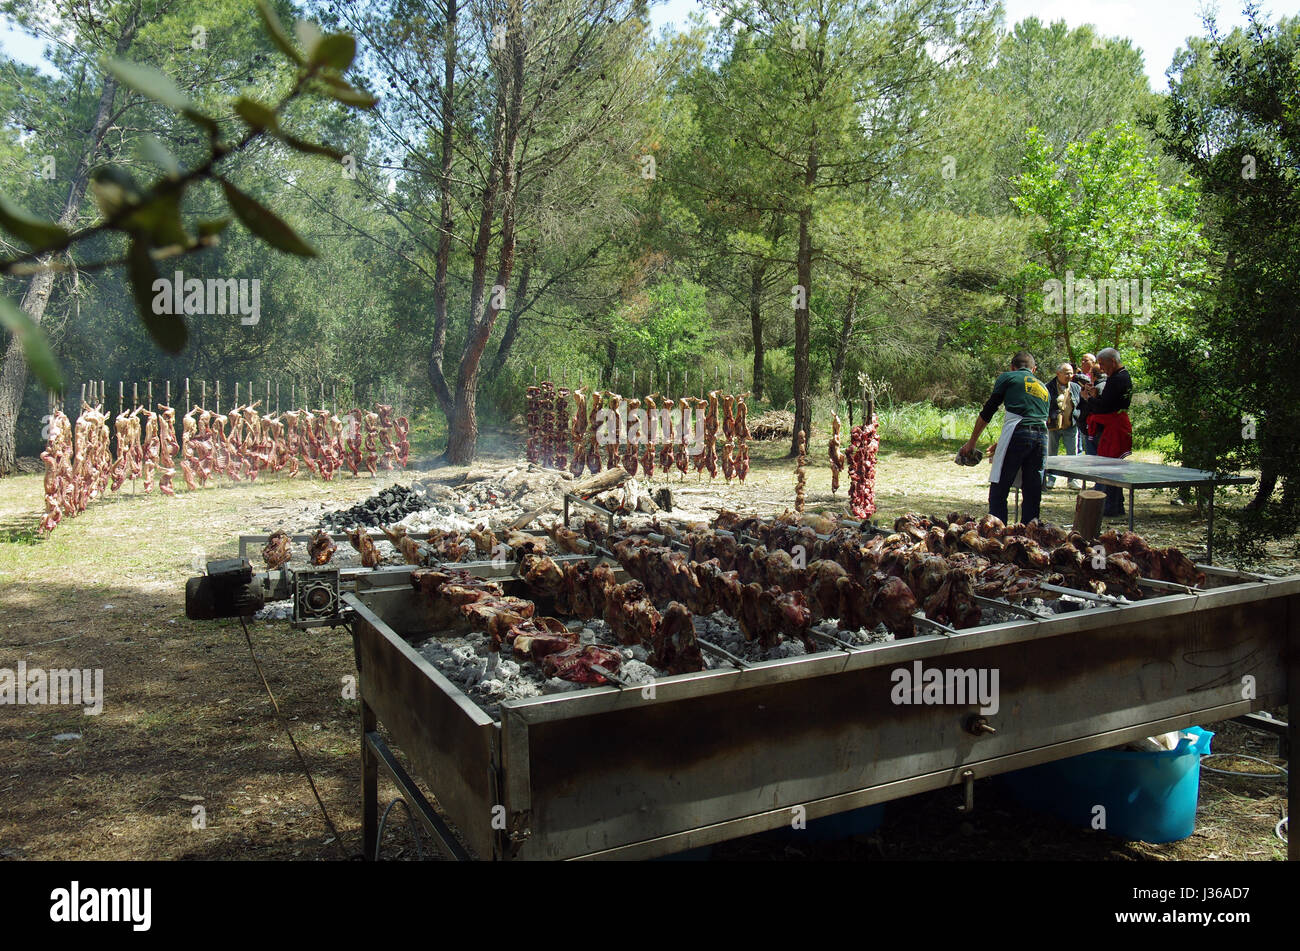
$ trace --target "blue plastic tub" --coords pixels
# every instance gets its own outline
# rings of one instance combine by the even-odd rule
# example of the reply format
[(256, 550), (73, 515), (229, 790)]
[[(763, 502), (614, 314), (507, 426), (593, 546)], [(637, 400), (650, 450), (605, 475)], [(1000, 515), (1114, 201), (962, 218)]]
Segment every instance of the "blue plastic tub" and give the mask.
[(1183, 737), (1173, 751), (1146, 752), (1119, 750), (1102, 750), (999, 776), (1002, 785), (1023, 805), (1053, 814), (1079, 827), (1102, 829), (1122, 838), (1164, 844), (1190, 836), (1194, 830), (1199, 791), (1200, 756), (1208, 754), (1213, 733), (1195, 726), (1179, 732), (1190, 734), (1195, 738)]

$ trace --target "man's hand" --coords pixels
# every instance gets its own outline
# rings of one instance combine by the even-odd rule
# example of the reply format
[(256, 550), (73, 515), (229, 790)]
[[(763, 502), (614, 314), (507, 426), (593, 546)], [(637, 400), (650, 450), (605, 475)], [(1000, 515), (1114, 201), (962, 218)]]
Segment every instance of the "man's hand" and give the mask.
[(959, 450), (959, 454), (963, 456), (968, 456), (972, 454), (976, 447), (976, 441), (974, 437), (965, 443)]

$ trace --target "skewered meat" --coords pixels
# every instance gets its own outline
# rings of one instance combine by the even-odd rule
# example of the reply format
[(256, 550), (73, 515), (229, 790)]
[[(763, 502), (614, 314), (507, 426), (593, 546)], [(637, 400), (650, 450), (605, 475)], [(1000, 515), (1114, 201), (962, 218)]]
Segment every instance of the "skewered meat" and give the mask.
[(522, 578), (531, 589), (554, 595), (559, 592), (564, 578), (564, 573), (552, 558), (544, 555), (534, 554), (525, 554), (519, 561)]
[(589, 422), (585, 391), (580, 387), (573, 390), (571, 394), (574, 401), (574, 412), (569, 432), (571, 457), (568, 469), (575, 478), (582, 476), (587, 463), (586, 439)]
[(486, 631), (490, 637), (490, 650), (495, 653), (499, 651), (506, 638), (511, 627), (531, 618), (535, 611), (535, 605), (530, 601), (506, 595), (496, 596), (484, 596), (460, 606), (459, 610), (469, 621), (472, 628)]
[(828, 453), (831, 465), (831, 490), (834, 495), (838, 490), (841, 473), (845, 467), (847, 460), (841, 448), (841, 421), (838, 414), (833, 414), (832, 425), (832, 435), (828, 447)]
[(374, 568), (379, 566), (382, 560), (374, 543), (363, 527), (358, 526), (346, 531), (351, 546), (360, 553), (363, 567)]
[[(416, 565), (422, 564), (424, 559), (424, 551), (419, 542), (409, 536), (404, 526), (398, 525), (396, 526), (381, 526), (381, 529), (388, 538), (398, 549), (406, 563)], [(444, 560), (455, 561), (459, 558), (449, 558)]]
[(581, 536), (559, 523), (556, 523), (547, 528), (547, 533), (561, 551), (571, 554), (584, 554), (590, 550), (590, 544)]
[(507, 636), (509, 642), (516, 657), (541, 662), (547, 655), (562, 652), (576, 645), (578, 641), (578, 632), (570, 631), (559, 619), (547, 617), (534, 617), (510, 627)]
[(308, 553), (311, 564), (317, 566), (322, 566), (328, 564), (336, 551), (336, 547), (328, 534), (323, 531), (316, 531), (308, 543)]
[(529, 462), (538, 463), (541, 459), (542, 430), (541, 419), (541, 388), (533, 384), (526, 389), (526, 420), (528, 435), (526, 449), (526, 455)]
[(551, 450), (554, 467), (561, 470), (568, 469), (570, 440), (569, 407), (568, 402), (569, 392), (568, 388), (559, 388), (555, 394), (552, 412)]
[(646, 397), (643, 404), (646, 421), (646, 430), (644, 434), (644, 440), (640, 454), (640, 465), (646, 478), (653, 478), (656, 456), (656, 444), (662, 437), (658, 431), (660, 421), (657, 402), (660, 395), (656, 393)]
[(480, 525), (477, 529), (472, 530), (467, 533), (467, 537), (473, 542), (476, 555), (484, 557), (492, 557), (498, 542), (495, 534), (484, 525)]
[(264, 547), (262, 553), (267, 569), (273, 571), (278, 569), (291, 560), (291, 541), (289, 535), (282, 530), (278, 530), (270, 535), (267, 543)]
[(656, 667), (669, 670), (670, 675), (704, 670), (704, 660), (697, 641), (692, 613), (678, 601), (671, 601), (667, 606), (654, 636), (649, 662)]
[(604, 684), (608, 679), (593, 668), (598, 666), (611, 673), (616, 673), (623, 659), (618, 651), (594, 645), (589, 645), (582, 647), (574, 647), (562, 652), (547, 655), (542, 662), (543, 670), (546, 675), (580, 683)]
[(877, 417), (873, 416), (868, 423), (853, 428), (850, 437), (850, 446), (845, 453), (850, 475), (850, 489), (849, 493), (850, 511), (855, 518), (867, 519), (876, 512), (875, 487), (877, 456), (879, 445)]

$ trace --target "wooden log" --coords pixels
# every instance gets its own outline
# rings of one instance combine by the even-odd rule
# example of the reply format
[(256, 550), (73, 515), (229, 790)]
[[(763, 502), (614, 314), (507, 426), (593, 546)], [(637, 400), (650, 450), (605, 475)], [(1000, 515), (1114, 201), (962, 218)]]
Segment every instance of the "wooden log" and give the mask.
[(1106, 497), (1104, 492), (1093, 490), (1080, 490), (1076, 498), (1076, 506), (1073, 524), (1073, 529), (1090, 542), (1096, 538), (1100, 530)]
[(611, 489), (621, 485), (631, 477), (622, 466), (617, 465), (612, 468), (604, 470), (572, 484), (567, 490), (571, 493), (585, 498), (593, 494)]

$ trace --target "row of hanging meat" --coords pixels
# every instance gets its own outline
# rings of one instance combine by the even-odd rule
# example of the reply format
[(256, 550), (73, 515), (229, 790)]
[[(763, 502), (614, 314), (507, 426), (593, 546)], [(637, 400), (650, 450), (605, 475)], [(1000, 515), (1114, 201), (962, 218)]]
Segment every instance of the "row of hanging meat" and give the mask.
[(750, 467), (746, 396), (711, 391), (705, 398), (685, 396), (676, 399), (655, 394), (631, 399), (610, 391), (572, 390), (545, 382), (526, 388), (527, 459), (550, 468), (567, 469), (576, 476), (620, 465), (632, 475), (654, 476), (656, 465), (667, 475), (675, 467), (684, 477), (691, 467), (716, 479), (720, 469), (728, 483), (734, 478), (744, 482)]
[(850, 436), (850, 443), (847, 450), (841, 448), (841, 421), (837, 413), (833, 416), (832, 433), (828, 448), (831, 465), (832, 493), (838, 491), (841, 472), (848, 467), (850, 477), (849, 500), (851, 514), (856, 518), (867, 519), (876, 513), (875, 486), (879, 445), (878, 418), (873, 413), (868, 423), (853, 427)]
[(108, 417), (101, 406), (84, 403), (75, 427), (60, 409), (48, 416), (46, 450), (40, 455), (45, 467), (45, 514), (40, 528), (50, 533), (63, 518), (76, 516), (95, 500), (141, 479), (144, 492), (151, 492), (155, 480), (162, 495), (175, 495), (174, 478), (179, 471), (188, 489), (196, 490), (221, 477), (236, 481), (255, 481), (261, 473), (286, 471), (289, 477), (297, 477), (303, 468), (329, 482), (345, 468), (355, 475), (406, 467), (409, 457), (409, 423), (405, 416), (393, 416), (392, 406), (376, 403), (370, 412), (355, 408), (342, 417), (325, 410), (295, 410), (265, 415), (258, 413), (259, 401), (222, 414), (196, 405), (182, 417), (181, 438), (177, 440), (175, 408), (159, 403), (156, 413), (140, 405), (113, 418), (117, 455), (111, 453)]

